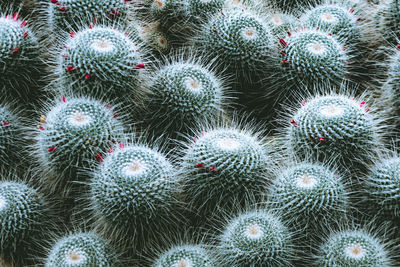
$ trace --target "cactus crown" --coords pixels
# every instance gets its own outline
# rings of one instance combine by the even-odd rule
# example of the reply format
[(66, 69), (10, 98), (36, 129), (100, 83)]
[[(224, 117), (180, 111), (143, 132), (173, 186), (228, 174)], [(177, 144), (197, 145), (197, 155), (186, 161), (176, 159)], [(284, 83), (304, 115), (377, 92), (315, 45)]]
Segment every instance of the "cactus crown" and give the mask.
[(220, 238), (220, 242), (218, 248), (221, 262), (225, 263), (226, 265), (241, 266), (255, 265), (259, 266), (264, 265), (278, 266), (289, 262), (292, 250), (291, 235), (286, 226), (281, 221), (279, 217), (271, 213), (260, 210), (257, 211), (249, 212), (242, 214), (231, 220), (225, 228)]
[(319, 252), (316, 258), (316, 262), (318, 265), (329, 266), (334, 266), (341, 265), (339, 266), (359, 267), (376, 266), (374, 267), (383, 266), (391, 266), (389, 256), (385, 246), (380, 240), (364, 230), (344, 230), (331, 235), (325, 243), (320, 247)]
[(211, 258), (208, 254), (209, 254), (202, 246), (198, 245), (182, 245), (173, 247), (159, 257), (153, 267), (176, 267), (174, 266), (183, 267), (209, 267), (213, 266)]
[(45, 263), (45, 267), (59, 267), (82, 266), (98, 266), (100, 267), (115, 266), (116, 263), (113, 252), (108, 246), (106, 242), (96, 235), (92, 233), (76, 233), (64, 237), (57, 241), (50, 251)]

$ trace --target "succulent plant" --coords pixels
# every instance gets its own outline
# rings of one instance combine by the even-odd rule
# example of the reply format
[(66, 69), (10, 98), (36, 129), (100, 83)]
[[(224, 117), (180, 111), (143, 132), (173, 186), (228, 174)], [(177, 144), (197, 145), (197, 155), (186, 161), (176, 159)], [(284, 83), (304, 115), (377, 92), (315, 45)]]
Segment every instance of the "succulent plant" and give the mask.
[(250, 212), (244, 213), (232, 219), (228, 222), (219, 238), (219, 242), (217, 246), (218, 260), (222, 266), (288, 266), (293, 256), (293, 250), (292, 235), (278, 216), (272, 213), (262, 210), (258, 210)]
[[(94, 172), (90, 184), (90, 198), (91, 206), (100, 224), (105, 226), (107, 232), (113, 233), (112, 239), (119, 240), (120, 235), (125, 236), (129, 233), (131, 234), (130, 243), (144, 243), (155, 229), (166, 229), (174, 213), (173, 208), (177, 206), (178, 202), (175, 196), (179, 189), (178, 176), (171, 163), (159, 152), (144, 145), (132, 144), (114, 148)], [(179, 222), (175, 219), (174, 223)]]
[(29, 98), (31, 93), (36, 93), (31, 91), (33, 84), (37, 83), (41, 67), (39, 50), (40, 50), (39, 44), (34, 34), (28, 26), (27, 20), (21, 19), (19, 13), (9, 14), (0, 14), (0, 36), (2, 36), (0, 40), (0, 88), (2, 95), (25, 100)]
[(382, 146), (380, 146), (381, 129), (378, 125), (383, 118), (377, 118), (377, 115), (370, 112), (370, 108), (365, 101), (359, 100), (343, 94), (325, 94), (327, 95), (316, 96), (308, 100), (303, 100), (302, 105), (292, 116), (290, 122), (290, 126), (287, 130), (287, 145), (298, 157), (303, 158), (306, 156), (318, 161), (333, 160), (346, 169), (354, 167), (358, 164), (365, 165), (373, 159), (374, 155)]
[(183, 157), (182, 166), (185, 179), (185, 188), (189, 198), (192, 208), (200, 214), (206, 214), (209, 212), (213, 212), (216, 208), (221, 209), (227, 208), (231, 205), (233, 201), (241, 201), (255, 197), (261, 193), (264, 189), (268, 180), (267, 175), (268, 168), (273, 166), (275, 160), (271, 154), (271, 150), (258, 135), (250, 131), (240, 129), (240, 127), (222, 127), (218, 128), (212, 128), (197, 135), (188, 146)]
[(350, 204), (344, 183), (340, 177), (332, 171), (326, 165), (318, 163), (296, 162), (282, 168), (277, 171), (277, 177), (269, 188), (268, 194), (268, 198), (271, 208), (282, 213), (283, 218), (290, 223), (292, 227), (304, 234), (304, 236), (309, 234), (316, 235), (325, 228), (345, 217), (350, 208)]
[(21, 257), (29, 257), (31, 253), (38, 252), (38, 249), (33, 246), (34, 242), (40, 239), (43, 234), (42, 231), (46, 231), (49, 223), (48, 210), (48, 206), (43, 197), (38, 191), (24, 182), (8, 181), (2, 181), (0, 184), (0, 251), (8, 256), (12, 256), (16, 258)]
[(350, 229), (332, 233), (329, 237), (319, 248), (315, 257), (315, 266), (337, 266), (360, 267), (378, 267), (394, 266), (391, 262), (388, 251), (384, 242), (370, 233), (364, 230), (355, 230)]
[(88, 96), (108, 99), (130, 100), (137, 96), (139, 91), (137, 88), (140, 84), (145, 64), (139, 44), (123, 32), (112, 27), (104, 26), (94, 26), (82, 30), (76, 33), (71, 34), (59, 56), (59, 63), (57, 68), (63, 88), (70, 87), (75, 94), (79, 93)]
[(58, 240), (55, 243), (49, 252), (45, 261), (45, 267), (56, 267), (85, 266), (93, 266), (102, 267), (117, 266), (118, 262), (113, 249), (99, 236), (93, 233), (82, 233), (69, 234)]
[(163, 65), (154, 72), (153, 78), (149, 80), (149, 94), (145, 103), (148, 115), (147, 121), (150, 128), (160, 134), (176, 137), (176, 133), (183, 134), (188, 132), (194, 128), (201, 122), (216, 119), (224, 110), (226, 103), (224, 93), (224, 80), (217, 76), (214, 70), (209, 66), (187, 60), (179, 60)]
[(41, 168), (49, 170), (55, 177), (50, 176), (46, 179), (45, 186), (53, 190), (61, 190), (69, 182), (83, 178), (81, 174), (77, 172), (93, 167), (96, 161), (101, 161), (104, 155), (114, 142), (118, 142), (122, 135), (124, 130), (123, 124), (117, 117), (116, 111), (109, 106), (93, 99), (81, 97), (63, 97), (54, 104), (50, 102), (44, 113), (41, 117), (38, 132), (35, 137), (36, 141), (35, 148), (41, 164)]
[(181, 267), (189, 266), (194, 267), (209, 267), (214, 266), (213, 258), (211, 257), (209, 252), (200, 245), (181, 245), (179, 246), (175, 246), (171, 248), (167, 251), (162, 254), (159, 257), (152, 266), (155, 267), (172, 267), (176, 266)]

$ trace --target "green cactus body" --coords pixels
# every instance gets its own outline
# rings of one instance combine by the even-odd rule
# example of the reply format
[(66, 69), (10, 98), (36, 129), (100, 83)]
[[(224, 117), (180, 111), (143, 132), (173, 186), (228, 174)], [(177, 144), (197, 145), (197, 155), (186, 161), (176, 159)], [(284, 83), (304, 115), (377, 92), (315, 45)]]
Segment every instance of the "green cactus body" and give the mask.
[(14, 13), (13, 15), (0, 15), (0, 89), (2, 94), (23, 97), (27, 97), (29, 90), (29, 86), (32, 86), (32, 81), (36, 82), (36, 76), (40, 66), (39, 55), (39, 45), (37, 39), (27, 25), (27, 21), (20, 19), (18, 13)]
[(360, 39), (360, 30), (358, 26), (358, 19), (357, 12), (350, 6), (342, 4), (326, 4), (317, 6), (305, 12), (301, 20), (304, 24), (310, 27), (315, 28), (331, 33), (345, 44), (354, 46), (356, 42)]
[(149, 123), (153, 129), (159, 129), (160, 133), (171, 133), (175, 132), (184, 133), (196, 126), (199, 121), (215, 118), (223, 109), (223, 90), (222, 81), (216, 77), (212, 71), (201, 65), (196, 63), (178, 61), (162, 67), (156, 72), (149, 85), (150, 91), (147, 107), (151, 118)]
[(390, 64), (386, 82), (383, 87), (385, 91), (385, 93), (389, 99), (388, 99), (393, 105), (395, 110), (395, 114), (400, 114), (400, 51), (397, 47), (393, 52), (394, 52), (391, 57), (391, 62)]
[(374, 215), (378, 214), (379, 215), (389, 219), (393, 219), (400, 216), (400, 157), (390, 157), (392, 158), (387, 158), (377, 163), (372, 167), (371, 171), (366, 180), (366, 190), (368, 195), (369, 207), (372, 207), (373, 212), (370, 212)]
[(124, 33), (110, 27), (96, 26), (96, 27), (85, 29), (75, 34), (67, 41), (66, 46), (59, 57), (59, 70), (61, 80), (64, 86), (71, 86), (73, 93), (81, 93), (95, 97), (120, 98), (132, 98), (135, 94), (136, 87), (139, 83), (141, 72), (144, 67), (139, 47)]
[(105, 267), (116, 266), (117, 263), (115, 254), (105, 241), (95, 234), (91, 233), (78, 233), (74, 234), (71, 234), (64, 237), (57, 241), (51, 249), (45, 261), (45, 267), (69, 267), (74, 266), (81, 267), (88, 266)]
[(21, 123), (17, 117), (17, 115), (11, 112), (8, 107), (4, 106), (0, 106), (0, 174), (4, 169), (4, 171), (9, 170), (11, 166), (15, 167), (21, 159), (21, 151), (22, 153), (24, 143), (22, 133), (22, 127)]
[(285, 219), (293, 224), (296, 229), (300, 231), (314, 234), (325, 227), (327, 227), (333, 222), (337, 222), (339, 218), (344, 218), (350, 206), (345, 188), (340, 178), (328, 168), (322, 164), (300, 163), (290, 167), (280, 170), (276, 180), (274, 180), (269, 190), (269, 199), (272, 208), (282, 212)]
[(369, 112), (369, 108), (364, 101), (354, 100), (344, 95), (326, 95), (315, 97), (309, 101), (304, 101), (302, 106), (294, 115), (287, 133), (288, 145), (299, 158), (310, 157), (314, 160), (334, 160), (339, 163), (348, 168), (356, 163), (367, 164), (373, 156), (372, 154), (379, 148), (379, 134), (374, 115)]
[[(146, 146), (140, 145), (129, 145), (122, 148), (117, 148), (105, 158), (103, 163), (97, 168), (91, 181), (91, 194), (90, 192), (91, 205), (100, 222), (114, 229), (112, 233), (119, 232), (125, 236), (126, 232), (133, 233), (133, 237), (145, 235), (146, 232), (151, 232), (162, 227), (166, 228), (166, 223), (173, 214), (173, 208), (176, 204), (175, 193), (179, 190), (178, 179), (171, 163), (160, 153)], [(142, 241), (147, 238), (138, 238)]]
[(202, 133), (194, 139), (194, 141), (187, 149), (183, 159), (183, 170), (186, 175), (186, 189), (190, 197), (192, 204), (197, 208), (206, 213), (211, 211), (218, 206), (221, 208), (227, 205), (231, 205), (233, 200), (244, 199), (255, 196), (263, 190), (266, 183), (266, 170), (272, 165), (273, 161), (268, 149), (258, 137), (249, 132), (233, 128), (216, 128)]
[(311, 30), (300, 30), (292, 32), (290, 37), (280, 40), (281, 48), (281, 73), (280, 78), (284, 84), (285, 90), (289, 92), (292, 90), (298, 91), (301, 89), (311, 90), (319, 85), (326, 84), (337, 86), (346, 78), (347, 71), (346, 64), (349, 59), (347, 52), (339, 42), (334, 37), (323, 31)]
[(160, 29), (160, 23), (156, 22), (150, 23), (134, 23), (133, 27), (136, 34), (144, 45), (156, 52), (161, 53), (159, 54), (164, 54), (168, 53), (171, 48), (171, 43), (168, 36)]
[[(75, 179), (76, 171), (91, 167), (97, 160), (102, 161), (102, 155), (112, 146), (113, 142), (117, 142), (123, 133), (123, 127), (121, 122), (116, 118), (116, 114), (110, 107), (95, 100), (84, 98), (64, 98), (54, 106), (50, 107), (48, 112), (41, 119), (41, 124), (37, 138), (37, 149), (39, 152), (41, 163), (57, 175), (63, 177), (62, 181)], [(54, 179), (45, 184), (51, 184), (57, 187), (58, 179)]]
[(198, 245), (182, 245), (173, 247), (158, 258), (153, 267), (176, 267), (174, 266), (183, 267), (209, 267), (214, 266), (212, 259), (209, 254), (202, 246)]
[(226, 0), (186, 0), (185, 2), (185, 6), (184, 8), (186, 16), (190, 17), (191, 18), (205, 18), (209, 16), (213, 15), (219, 12), (223, 8), (225, 1)]
[(318, 253), (315, 258), (315, 266), (335, 266), (358, 267), (384, 267), (393, 266), (390, 261), (385, 245), (380, 240), (364, 230), (345, 230), (331, 234), (324, 244), (319, 248)]
[(286, 12), (292, 12), (296, 10), (302, 9), (304, 7), (312, 5), (317, 5), (321, 3), (323, 1), (321, 0), (272, 0), (273, 5)]
[(197, 44), (201, 50), (208, 54), (212, 58), (217, 58), (217, 62), (237, 73), (246, 76), (254, 73), (258, 74), (262, 74), (271, 70), (272, 66), (275, 44), (271, 29), (262, 17), (258, 16), (255, 12), (249, 10), (229, 9), (212, 17), (203, 27), (197, 37)]
[(129, 1), (117, 0), (57, 0), (49, 4), (49, 23), (51, 26), (54, 33), (62, 34), (64, 32), (70, 32), (75, 30), (83, 25), (88, 25), (94, 22), (105, 22), (110, 20), (122, 22), (122, 23), (126, 20), (129, 10)]
[(391, 43), (396, 43), (396, 38), (400, 38), (400, 29), (398, 25), (400, 24), (400, 2), (397, 0), (385, 0), (380, 2), (380, 4), (378, 5), (376, 13), (374, 17), (375, 22), (382, 35), (385, 39)]
[(284, 225), (279, 217), (269, 212), (260, 210), (242, 214), (237, 217), (230, 220), (219, 239), (219, 243), (217, 246), (219, 256), (218, 258), (222, 266), (288, 266), (292, 256), (292, 236), (287, 227)]
[[(43, 229), (47, 222), (46, 212), (47, 208), (41, 195), (34, 189), (22, 182), (4, 181), (0, 183), (0, 248), (1, 252), (15, 253), (34, 249), (31, 246), (33, 239), (38, 237)], [(23, 252), (21, 255), (27, 256)]]

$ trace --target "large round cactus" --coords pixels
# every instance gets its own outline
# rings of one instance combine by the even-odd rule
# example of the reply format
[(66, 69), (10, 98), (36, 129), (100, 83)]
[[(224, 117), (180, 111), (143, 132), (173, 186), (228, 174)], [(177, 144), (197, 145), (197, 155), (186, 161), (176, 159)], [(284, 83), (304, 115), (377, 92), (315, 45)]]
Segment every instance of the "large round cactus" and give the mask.
[(374, 157), (373, 155), (380, 147), (380, 128), (376, 125), (383, 119), (375, 117), (368, 106), (365, 101), (353, 99), (345, 95), (330, 94), (330, 95), (317, 96), (309, 100), (304, 100), (303, 104), (293, 115), (290, 120), (290, 126), (287, 130), (287, 145), (299, 158), (310, 157), (315, 160), (334, 160), (347, 169), (359, 163), (363, 165), (367, 164)]
[(267, 181), (266, 173), (268, 169), (273, 163), (273, 158), (270, 153), (270, 148), (255, 134), (251, 132), (232, 127), (222, 127), (208, 130), (199, 134), (187, 148), (184, 155), (182, 165), (185, 176), (185, 187), (192, 205), (201, 212), (209, 212), (217, 208), (221, 208), (226, 205), (232, 205), (232, 200), (241, 200), (259, 195), (264, 189)]
[(288, 229), (281, 220), (280, 217), (264, 210), (256, 210), (256, 211), (244, 213), (229, 221), (219, 239), (219, 244), (217, 245), (218, 255), (218, 259), (222, 266), (288, 266), (293, 256), (293, 251), (292, 236)]
[(276, 46), (274, 40), (271, 28), (262, 16), (258, 16), (255, 12), (250, 10), (228, 9), (212, 17), (203, 27), (196, 38), (198, 47), (212, 58), (217, 58), (217, 62), (237, 73), (246, 76), (253, 74), (261, 75), (266, 73), (272, 69)]
[(63, 87), (71, 87), (73, 92), (100, 98), (113, 99), (118, 98), (122, 100), (127, 98), (129, 99), (138, 94), (137, 87), (145, 64), (139, 45), (125, 34), (125, 33), (111, 27), (101, 26), (97, 26), (84, 29), (72, 35), (66, 43), (64, 48), (59, 55), (58, 71)]
[(183, 267), (213, 267), (215, 263), (212, 257), (209, 252), (200, 245), (181, 245), (179, 246), (175, 246), (170, 249), (162, 254), (156, 261), (152, 266), (155, 267), (176, 267), (174, 266)]
[(36, 137), (36, 147), (42, 167), (48, 170), (59, 178), (49, 177), (46, 181), (45, 185), (55, 190), (59, 190), (58, 185), (77, 179), (77, 171), (92, 167), (97, 160), (101, 161), (103, 156), (107, 151), (121, 136), (124, 129), (121, 121), (119, 121), (114, 110), (109, 106), (93, 99), (85, 98), (63, 97), (54, 105), (48, 103), (48, 108), (42, 117)]
[(335, 266), (358, 267), (384, 267), (393, 266), (389, 257), (388, 251), (384, 243), (379, 239), (370, 233), (364, 230), (343, 230), (343, 231), (332, 233), (326, 241), (319, 248), (315, 257), (315, 266)]
[(45, 267), (70, 267), (75, 266), (80, 267), (87, 266), (106, 267), (117, 266), (118, 262), (112, 248), (100, 237), (93, 233), (77, 233), (68, 235), (58, 240), (53, 246), (49, 252), (45, 261)]
[(161, 134), (180, 132), (179, 134), (187, 132), (203, 121), (216, 119), (218, 114), (223, 111), (224, 99), (224, 93), (223, 80), (216, 76), (213, 71), (207, 67), (200, 64), (187, 61), (178, 61), (161, 67), (155, 73), (154, 77), (150, 80), (149, 85), (150, 92), (146, 105), (148, 113), (150, 129), (155, 130)]
[(126, 241), (133, 243), (137, 241), (143, 243), (148, 239), (147, 233), (151, 234), (156, 229), (166, 228), (168, 223), (173, 215), (173, 208), (177, 206), (177, 201), (174, 194), (179, 191), (178, 176), (171, 163), (166, 159), (164, 155), (155, 150), (143, 145), (123, 145), (125, 146), (115, 148), (104, 160), (94, 172), (93, 178), (90, 183), (90, 199), (92, 208), (99, 222), (107, 228), (106, 231), (116, 235), (111, 237), (118, 241), (120, 233), (123, 237), (128, 233), (132, 234), (131, 240)]
[(337, 218), (344, 218), (347, 212), (350, 208), (350, 204), (348, 200), (348, 196), (343, 183), (339, 176), (322, 164), (300, 163), (295, 163), (278, 171), (277, 179), (273, 181), (268, 194), (269, 200), (272, 208), (283, 213), (283, 217), (288, 221), (299, 231), (303, 233), (319, 234), (319, 231), (330, 226), (331, 223), (340, 221)]

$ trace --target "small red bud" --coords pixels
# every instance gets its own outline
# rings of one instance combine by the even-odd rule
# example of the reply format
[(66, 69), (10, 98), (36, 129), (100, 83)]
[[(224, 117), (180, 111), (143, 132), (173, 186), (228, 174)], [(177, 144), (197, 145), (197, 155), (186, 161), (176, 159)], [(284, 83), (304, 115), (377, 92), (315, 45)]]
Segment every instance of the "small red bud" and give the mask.
[(75, 70), (76, 68), (72, 66), (68, 66), (67, 68), (66, 66), (66, 71), (70, 72)]
[(332, 36), (332, 33), (328, 33), (328, 36)]
[(211, 173), (212, 172), (216, 171), (216, 168), (213, 166), (212, 165), (209, 169)]
[(368, 108), (365, 109), (365, 112), (369, 112), (370, 110), (369, 106)]
[(365, 101), (363, 101), (360, 103), (360, 107), (363, 107), (365, 105)]
[(397, 47), (398, 50), (400, 50), (400, 44), (398, 44)]
[(51, 3), (55, 4), (59, 4), (58, 0), (51, 0)]
[(66, 11), (66, 7), (62, 7), (60, 6), (57, 8), (61, 11)]
[(197, 142), (197, 138), (193, 138), (193, 141), (196, 142)]
[(279, 41), (282, 47), (285, 48), (287, 47), (287, 45), (286, 41), (282, 38), (281, 37), (280, 41)]
[(12, 20), (17, 21), (19, 18), (19, 14), (18, 13), (14, 13), (12, 17)]
[(142, 63), (143, 64), (139, 64), (135, 66), (134, 65), (134, 69), (141, 69), (145, 67), (146, 66)]
[(40, 131), (41, 130), (44, 130), (44, 127), (43, 126), (39, 126)]
[(117, 112), (116, 114), (115, 112), (113, 115), (114, 118), (117, 118), (118, 116)]
[(201, 132), (201, 136), (204, 136), (206, 134), (203, 132)]
[(5, 128), (9, 126), (9, 125), (8, 121), (4, 121), (3, 124), (4, 129)]
[(357, 22), (361, 21), (361, 18), (357, 18), (356, 21)]
[(63, 95), (62, 98), (62, 102), (64, 102), (65, 104), (66, 100), (66, 99)]
[(291, 34), (290, 30), (287, 30), (287, 33), (290, 38), (292, 34)]
[(285, 60), (283, 60), (280, 62), (284, 65), (289, 64), (289, 61)]
[(85, 79), (88, 80), (92, 77), (91, 76), (88, 72), (85, 76)]
[(18, 47), (17, 49), (16, 47), (12, 52), (11, 54), (14, 55), (18, 53), (19, 51)]
[(306, 101), (304, 100), (301, 102), (302, 106), (305, 106), (306, 105)]
[(68, 59), (68, 56), (66, 55), (62, 55), (60, 56), (66, 59)]
[(94, 24), (92, 23), (89, 24), (89, 29), (93, 29), (94, 28)]
[(353, 13), (354, 11), (354, 9), (352, 8), (350, 8), (349, 13)]
[(70, 37), (73, 38), (75, 37), (75, 32), (71, 31), (69, 34)]
[(343, 51), (347, 50), (348, 47), (347, 46), (343, 46), (342, 49)]
[(27, 21), (25, 20), (21, 22), (20, 27), (20, 28), (24, 28), (27, 24)]
[(324, 137), (319, 137), (319, 140), (322, 142), (326, 141)]
[(282, 56), (286, 56), (287, 54), (284, 50), (280, 50), (280, 52)]
[(96, 156), (96, 160), (101, 163), (102, 161), (103, 163), (104, 158), (103, 157), (99, 152)]
[(108, 149), (108, 152), (109, 154), (113, 153), (113, 148), (112, 147)]
[(53, 146), (48, 148), (48, 152), (54, 152), (55, 151), (55, 147)]
[(299, 126), (298, 125), (298, 123), (292, 119), (291, 121), (290, 119), (290, 123), (295, 127)]
[(24, 32), (22, 37), (24, 38), (24, 39), (28, 37), (28, 32), (26, 32), (28, 31)]
[(201, 168), (205, 166), (201, 163), (198, 163), (197, 162), (196, 167)]
[(123, 143), (119, 143), (119, 148), (122, 149), (124, 148), (124, 144)]

